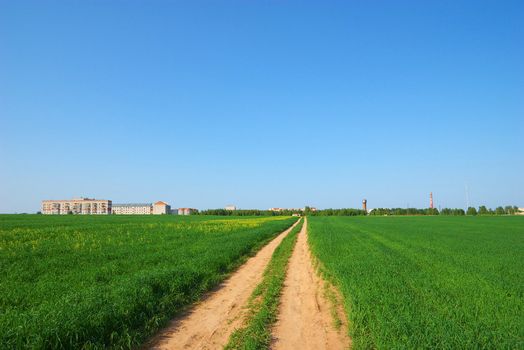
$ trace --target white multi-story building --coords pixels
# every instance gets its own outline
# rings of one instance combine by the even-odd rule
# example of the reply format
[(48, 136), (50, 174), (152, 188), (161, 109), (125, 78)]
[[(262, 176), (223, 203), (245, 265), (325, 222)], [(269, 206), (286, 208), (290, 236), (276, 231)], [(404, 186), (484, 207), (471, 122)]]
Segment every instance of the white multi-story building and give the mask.
[(161, 201), (159, 201), (155, 203), (154, 202), (152, 210), (152, 214), (157, 215), (161, 215), (170, 214), (171, 212), (171, 208), (169, 204), (165, 202)]
[(155, 203), (141, 203), (119, 204), (113, 204), (112, 208), (113, 214), (122, 215), (152, 215), (170, 214), (171, 210), (170, 206), (167, 202), (159, 201)]
[(112, 204), (111, 200), (101, 200), (86, 198), (74, 198), (70, 200), (42, 200), (42, 213), (49, 215), (64, 215), (69, 214), (92, 215), (104, 215), (111, 214), (112, 210)]
[(127, 204), (113, 204), (112, 209), (112, 214), (123, 215), (148, 215), (152, 214), (153, 206), (151, 203), (129, 203)]
[(225, 208), (225, 210), (236, 211), (237, 209), (238, 208), (234, 205), (227, 205)]

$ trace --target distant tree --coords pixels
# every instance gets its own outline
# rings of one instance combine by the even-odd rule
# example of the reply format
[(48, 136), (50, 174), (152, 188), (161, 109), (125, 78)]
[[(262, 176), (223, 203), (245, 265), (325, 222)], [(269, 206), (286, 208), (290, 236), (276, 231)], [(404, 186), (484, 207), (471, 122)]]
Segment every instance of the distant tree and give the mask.
[(429, 208), (427, 209), (426, 209), (424, 214), (427, 215), (439, 215), (439, 212), (437, 208)]
[(454, 208), (456, 209), (445, 208), (441, 210), (440, 215), (445, 215), (460, 216), (464, 216), (465, 214), (465, 213), (463, 209)]
[(472, 216), (476, 216), (477, 214), (477, 210), (473, 207), (469, 207), (467, 210), (467, 215)]
[(40, 215), (43, 213), (41, 211), (37, 211), (36, 214)]
[(485, 215), (489, 214), (489, 212), (486, 206), (480, 206), (478, 212), (479, 215)]
[(497, 215), (504, 215), (505, 213), (504, 208), (500, 206), (496, 208), (495, 213)]

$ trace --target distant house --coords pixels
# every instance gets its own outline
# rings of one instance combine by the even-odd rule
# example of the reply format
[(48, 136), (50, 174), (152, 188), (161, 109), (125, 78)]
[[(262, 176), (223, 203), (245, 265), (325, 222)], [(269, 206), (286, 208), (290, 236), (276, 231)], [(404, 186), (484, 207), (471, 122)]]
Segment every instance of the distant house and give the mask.
[(267, 210), (275, 212), (279, 212), (285, 210), (282, 208), (270, 208)]
[[(267, 210), (274, 212), (290, 211), (297, 212), (302, 212), (306, 211), (306, 208), (270, 208)], [(317, 210), (318, 209), (314, 207), (310, 207), (309, 210), (312, 212), (316, 212)]]
[(225, 210), (236, 211), (237, 209), (238, 208), (234, 205), (227, 205), (225, 208)]
[(159, 202), (154, 203), (152, 209), (152, 214), (157, 215), (163, 215), (170, 214), (171, 212), (171, 208), (169, 204), (165, 202), (161, 201), (157, 201)]
[(198, 212), (198, 210), (193, 208), (179, 208), (178, 211), (178, 215), (190, 215)]
[(516, 214), (519, 215), (524, 215), (524, 208), (518, 208), (518, 210)]

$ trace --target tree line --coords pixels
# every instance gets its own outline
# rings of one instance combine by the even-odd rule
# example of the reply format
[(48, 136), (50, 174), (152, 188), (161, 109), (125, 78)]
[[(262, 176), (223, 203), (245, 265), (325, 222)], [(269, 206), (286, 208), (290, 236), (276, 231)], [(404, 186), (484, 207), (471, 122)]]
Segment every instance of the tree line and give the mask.
[(294, 211), (287, 210), (277, 211), (251, 209), (229, 210), (223, 209), (210, 209), (201, 211), (196, 215), (204, 215), (227, 216), (290, 216), (297, 212)]
[(460, 216), (493, 215), (514, 215), (518, 213), (518, 206), (500, 206), (494, 209), (488, 208), (485, 206), (481, 206), (477, 209), (474, 207), (469, 207), (466, 211), (459, 208), (444, 208), (439, 211), (437, 208), (426, 208), (422, 209), (416, 208), (377, 208), (372, 210), (368, 213), (361, 209), (346, 208), (334, 209), (313, 210), (307, 206), (304, 211), (288, 210), (275, 211), (252, 209), (232, 210), (220, 209), (210, 209), (199, 212), (195, 215), (237, 216), (289, 216), (296, 214), (315, 216), (362, 216), (366, 215), (375, 216), (400, 215), (430, 215)]
[(438, 209), (434, 208), (427, 208), (423, 209), (413, 208), (376, 208), (369, 212), (369, 215), (375, 216), (394, 215), (439, 215)]
[(368, 215), (436, 215), (461, 216), (468, 215), (468, 216), (485, 215), (514, 215), (518, 213), (518, 206), (506, 206), (504, 207), (500, 206), (495, 209), (488, 208), (485, 206), (480, 206), (478, 210), (474, 207), (470, 207), (465, 211), (459, 208), (444, 208), (440, 210), (433, 208), (420, 209), (416, 208), (381, 208), (373, 209)]
[(205, 215), (228, 216), (290, 216), (294, 214), (317, 216), (351, 216), (364, 215), (368, 214), (364, 210), (348, 208), (336, 209), (313, 210), (309, 207), (305, 207), (304, 210), (291, 210), (283, 209), (278, 211), (251, 209), (232, 210), (220, 209), (210, 209), (201, 211), (196, 215)]
[(319, 210), (315, 211), (305, 212), (306, 215), (317, 216), (356, 216), (367, 215), (366, 211), (365, 211), (361, 209), (345, 208), (340, 208), (342, 209), (327, 209)]
[(513, 215), (518, 214), (519, 211), (517, 206), (506, 206), (504, 207), (500, 206), (494, 209), (488, 208), (485, 206), (480, 206), (478, 210), (477, 209), (473, 207), (469, 207), (466, 214), (469, 215)]

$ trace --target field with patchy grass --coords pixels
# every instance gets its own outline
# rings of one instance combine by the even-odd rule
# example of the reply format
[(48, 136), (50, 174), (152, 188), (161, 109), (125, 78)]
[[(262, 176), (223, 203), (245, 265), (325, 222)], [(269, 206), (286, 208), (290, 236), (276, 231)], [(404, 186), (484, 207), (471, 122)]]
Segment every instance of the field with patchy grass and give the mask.
[(345, 299), (345, 306), (349, 319), (349, 327), (354, 349), (369, 348), (513, 348), (524, 348), (524, 217), (310, 217), (309, 241), (313, 252), (321, 262), (323, 272), (341, 291)]
[(294, 223), (297, 219), (287, 217), (243, 218), (157, 216), (72, 216), (0, 215), (0, 344), (7, 348), (70, 348), (135, 347), (154, 333), (185, 306), (195, 301), (206, 291), (215, 286), (250, 255), (271, 239)]

